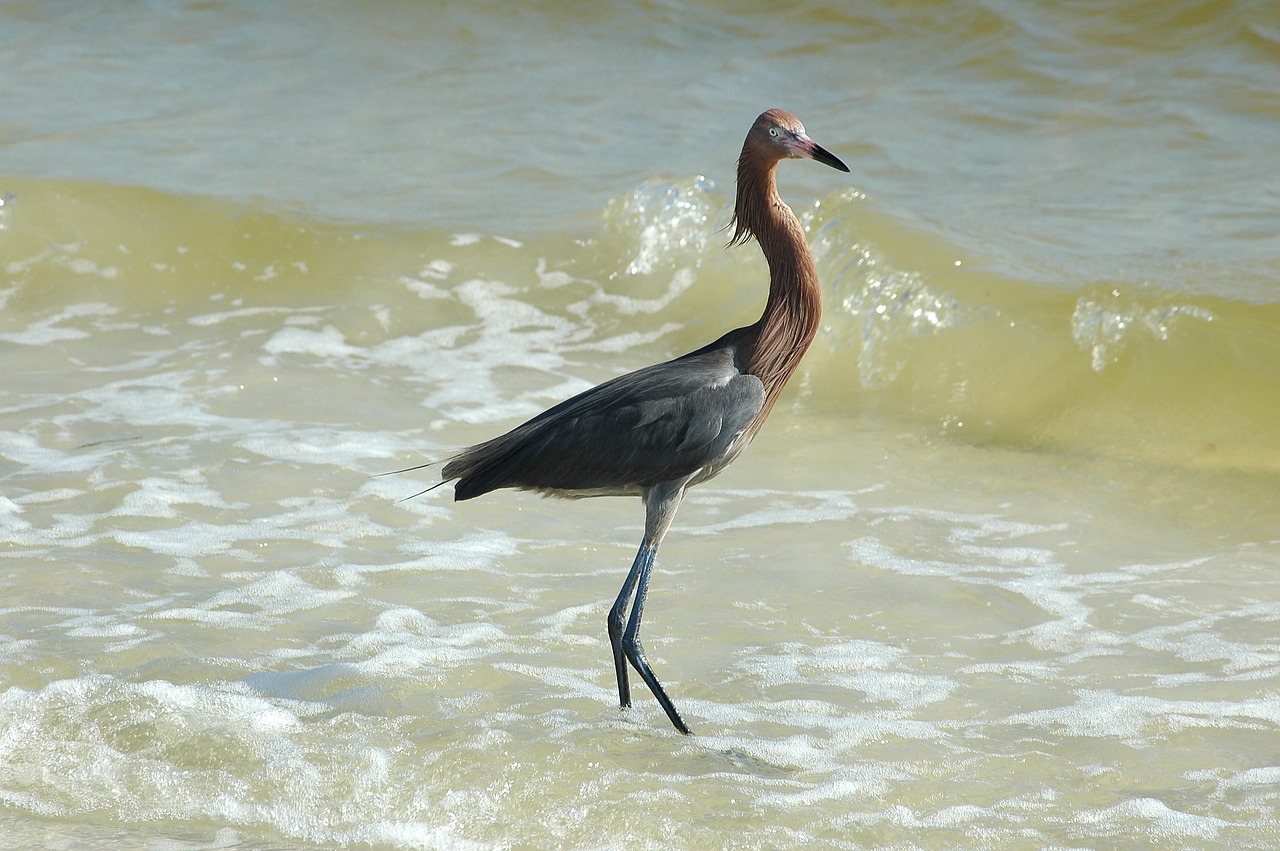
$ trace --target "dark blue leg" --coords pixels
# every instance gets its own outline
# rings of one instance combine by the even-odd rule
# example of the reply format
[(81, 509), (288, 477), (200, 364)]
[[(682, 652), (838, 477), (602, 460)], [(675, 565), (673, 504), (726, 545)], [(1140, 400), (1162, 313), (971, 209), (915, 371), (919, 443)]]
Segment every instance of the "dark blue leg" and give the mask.
[(687, 479), (651, 485), (644, 493), (646, 509), (645, 535), (622, 587), (609, 613), (608, 631), (613, 652), (620, 704), (624, 708), (631, 706), (627, 666), (628, 660), (648, 686), (678, 731), (685, 734), (690, 732), (646, 660), (639, 633), (649, 580), (656, 553), (681, 501)]
[[(648, 664), (639, 636), (639, 632), (650, 575), (656, 549), (642, 546), (632, 573), (639, 569), (636, 585), (634, 603), (628, 623), (621, 640), (622, 651), (648, 686), (678, 731), (687, 735), (692, 734)], [(628, 583), (632, 580), (629, 574)]]
[(612, 647), (621, 707), (631, 707), (631, 702), (626, 661), (622, 643), (624, 628), (627, 621), (627, 609), (630, 603), (639, 577), (646, 564), (651, 564), (654, 558), (655, 552), (646, 542), (641, 545), (617, 598), (610, 611), (608, 619), (608, 632)]

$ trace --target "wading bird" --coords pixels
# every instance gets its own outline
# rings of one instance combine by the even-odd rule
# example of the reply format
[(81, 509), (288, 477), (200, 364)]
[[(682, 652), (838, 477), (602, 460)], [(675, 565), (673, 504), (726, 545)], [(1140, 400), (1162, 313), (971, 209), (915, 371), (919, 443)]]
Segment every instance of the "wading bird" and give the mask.
[(843, 162), (809, 138), (798, 119), (784, 110), (772, 109), (760, 114), (748, 132), (739, 159), (731, 246), (756, 238), (768, 262), (771, 283), (761, 319), (684, 356), (617, 377), (558, 404), (503, 435), (461, 451), (444, 465), (441, 484), (456, 480), (455, 501), (469, 500), (500, 488), (517, 488), (560, 497), (639, 495), (646, 504), (644, 539), (607, 619), (621, 707), (631, 706), (627, 662), (635, 668), (680, 733), (691, 733), (646, 660), (639, 633), (653, 562), (687, 488), (712, 478), (738, 456), (760, 428), (815, 335), (820, 320), (821, 292), (815, 265), (799, 221), (778, 195), (775, 178), (776, 163), (785, 158), (809, 158), (848, 173)]

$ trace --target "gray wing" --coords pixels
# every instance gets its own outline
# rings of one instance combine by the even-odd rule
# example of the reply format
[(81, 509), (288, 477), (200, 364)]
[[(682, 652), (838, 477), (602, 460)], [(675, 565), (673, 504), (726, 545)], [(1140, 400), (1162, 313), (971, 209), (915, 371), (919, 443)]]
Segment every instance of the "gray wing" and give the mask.
[(734, 362), (732, 346), (715, 344), (689, 355), (615, 378), (561, 403), (502, 436), (462, 451), (443, 470), (445, 480), (458, 478), (454, 499), (464, 500), (504, 487), (566, 492), (623, 492), (685, 477), (726, 457), (742, 433), (763, 408), (765, 393), (758, 377), (742, 373)]

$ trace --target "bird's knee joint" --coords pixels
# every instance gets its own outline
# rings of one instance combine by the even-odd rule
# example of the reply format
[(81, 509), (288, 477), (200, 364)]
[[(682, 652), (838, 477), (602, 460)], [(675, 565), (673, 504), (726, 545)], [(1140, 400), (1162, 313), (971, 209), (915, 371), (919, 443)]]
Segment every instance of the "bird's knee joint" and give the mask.
[(636, 662), (641, 662), (645, 661), (645, 653), (643, 645), (637, 636), (631, 635), (624, 635), (622, 639), (622, 645), (626, 656)]

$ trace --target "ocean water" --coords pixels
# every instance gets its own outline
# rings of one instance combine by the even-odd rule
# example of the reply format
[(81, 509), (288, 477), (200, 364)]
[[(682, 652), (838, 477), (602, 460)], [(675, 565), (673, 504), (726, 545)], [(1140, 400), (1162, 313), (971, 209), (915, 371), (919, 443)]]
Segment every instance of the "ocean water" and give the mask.
[[(696, 848), (1273, 848), (1280, 844), (1280, 103), (1280, 11), (1270, 2), (694, 3), (153, 3), (0, 5), (0, 675), (0, 843), (9, 848), (283, 849)], [(646, 613), (645, 647), (696, 736), (678, 736), (646, 692), (619, 710), (604, 620), (639, 541), (643, 511), (634, 499), (559, 501), (506, 492), (455, 505), (447, 487), (420, 496), (439, 469), (377, 475), (441, 459), (605, 378), (685, 352), (759, 315), (768, 275), (755, 245), (725, 249), (735, 156), (757, 112), (786, 106), (853, 172), (783, 162), (780, 189), (807, 227), (825, 288), (823, 330), (756, 443), (723, 475), (691, 492), (661, 550)]]

